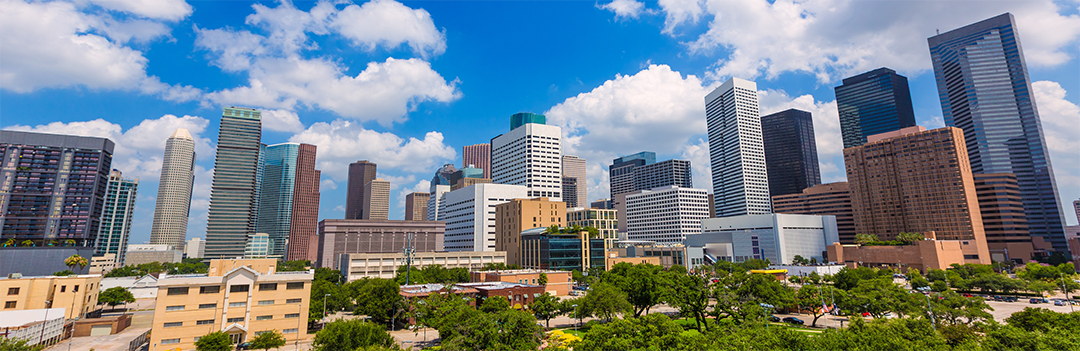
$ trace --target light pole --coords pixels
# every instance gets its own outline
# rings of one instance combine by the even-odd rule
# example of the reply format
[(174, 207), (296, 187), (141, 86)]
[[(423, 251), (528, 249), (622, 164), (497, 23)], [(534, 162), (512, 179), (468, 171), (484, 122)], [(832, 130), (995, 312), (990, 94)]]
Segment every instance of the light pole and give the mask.
[(766, 327), (767, 331), (769, 328), (769, 324), (772, 322), (768, 320), (770, 315), (771, 317), (771, 311), (774, 307), (774, 306), (770, 304), (760, 303), (759, 305), (767, 309), (766, 323)]
[(1061, 277), (1062, 283), (1062, 290), (1065, 294), (1065, 302), (1070, 306), (1070, 310), (1071, 312), (1075, 312), (1074, 308), (1072, 307), (1073, 305), (1070, 299), (1069, 298), (1068, 292), (1066, 289), (1066, 283), (1064, 278), (1063, 273), (1059, 272), (1059, 276)]
[(303, 303), (301, 298), (301, 302), (298, 305), (297, 327), (294, 344), (295, 348), (295, 350), (299, 350), (300, 329), (301, 325), (302, 315), (302, 311)]
[[(577, 323), (580, 323), (580, 314), (577, 308), (579, 306), (575, 304), (571, 305), (574, 309), (574, 313), (577, 318), (578, 316), (579, 322)], [(579, 330), (578, 329), (578, 325), (576, 323), (575, 325), (575, 331)]]
[(930, 288), (928, 287), (920, 287), (922, 288), (918, 288), (918, 290), (923, 291), (927, 299), (928, 311), (932, 324), (934, 330), (936, 333), (936, 322), (933, 315), (932, 308), (930, 304), (929, 293)]
[(44, 320), (42, 324), (42, 330), (41, 335), (39, 338), (39, 343), (43, 342), (44, 340), (44, 336), (45, 328), (48, 322), (48, 321), (47, 317), (49, 308), (52, 301), (45, 301), (46, 307), (45, 311)]
[(326, 294), (324, 295), (323, 308), (323, 317), (322, 319), (325, 324), (326, 312), (326, 298), (331, 295), (330, 294)]

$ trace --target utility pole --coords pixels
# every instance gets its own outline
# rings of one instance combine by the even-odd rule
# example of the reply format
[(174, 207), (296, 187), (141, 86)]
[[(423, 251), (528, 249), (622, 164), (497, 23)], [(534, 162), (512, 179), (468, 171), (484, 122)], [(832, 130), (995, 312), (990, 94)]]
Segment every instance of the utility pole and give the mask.
[(413, 240), (413, 233), (407, 233), (407, 243), (403, 250), (404, 257), (406, 265), (406, 285), (410, 285), (411, 283), (410, 277), (411, 273), (411, 264), (413, 256), (415, 252)]

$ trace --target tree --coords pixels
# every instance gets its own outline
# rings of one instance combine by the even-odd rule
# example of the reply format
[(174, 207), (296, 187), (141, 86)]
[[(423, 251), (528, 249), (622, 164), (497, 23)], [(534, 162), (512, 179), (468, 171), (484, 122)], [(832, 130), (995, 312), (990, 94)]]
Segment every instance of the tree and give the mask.
[(544, 285), (546, 286), (548, 282), (548, 277), (546, 273), (541, 272), (538, 277), (538, 281), (539, 285)]
[(810, 326), (815, 326), (818, 319), (828, 313), (831, 309), (832, 302), (837, 298), (843, 300), (846, 295), (845, 291), (837, 289), (831, 286), (825, 286), (803, 285), (798, 291), (796, 295), (798, 306), (800, 310), (809, 311), (814, 318)]
[(643, 313), (648, 314), (651, 307), (662, 303), (663, 267), (646, 263), (636, 265), (624, 262), (614, 265), (604, 277), (604, 281), (610, 283), (623, 292), (634, 308), (634, 316), (639, 317)]
[(40, 351), (44, 349), (44, 346), (40, 345), (28, 345), (29, 341), (26, 339), (9, 337), (0, 338), (0, 351)]
[(588, 293), (582, 300), (585, 309), (588, 313), (605, 321), (611, 321), (619, 314), (629, 313), (633, 311), (633, 307), (627, 300), (625, 295), (617, 288), (607, 283), (602, 282), (593, 285)]
[(370, 278), (359, 289), (356, 296), (357, 305), (354, 313), (358, 315), (366, 315), (372, 318), (376, 322), (385, 324), (391, 321), (396, 315), (402, 311), (401, 306), (402, 299), (399, 293), (399, 285), (392, 280), (388, 279)]
[(924, 234), (920, 233), (905, 232), (901, 232), (897, 235), (896, 240), (906, 245), (909, 245), (919, 241), (925, 240)]
[(228, 334), (222, 331), (215, 331), (217, 332), (212, 332), (201, 337), (195, 341), (196, 351), (230, 351), (234, 349), (230, 338)]
[(446, 338), (441, 331), (439, 336), (443, 339), (442, 346), (443, 350), (535, 350), (539, 348), (543, 334), (541, 326), (537, 325), (536, 320), (532, 315), (518, 310), (507, 310), (491, 314), (477, 313), (467, 319), (457, 321), (457, 330)]
[(72, 270), (64, 270), (62, 271), (55, 272), (51, 275), (56, 276), (67, 276), (76, 275), (76, 273), (71, 271)]
[(752, 317), (765, 318), (768, 311), (762, 304), (772, 305), (775, 310), (795, 305), (795, 294), (792, 289), (784, 285), (772, 275), (740, 272), (735, 272), (720, 277), (718, 283), (712, 285), (712, 293), (716, 303), (710, 314), (716, 317), (718, 321), (729, 318), (738, 324), (746, 321)]
[(683, 316), (691, 316), (695, 319), (697, 331), (702, 331), (703, 322), (706, 330), (710, 327), (705, 319), (711, 295), (707, 279), (697, 275), (688, 275), (684, 267), (676, 265), (664, 272), (662, 299), (674, 308), (678, 309)]
[(328, 323), (316, 334), (312, 345), (314, 351), (356, 350), (361, 348), (378, 347), (394, 350), (400, 349), (396, 341), (381, 325), (355, 319), (353, 320), (339, 320)]
[(1020, 280), (1011, 278), (1003, 274), (993, 273), (981, 274), (972, 278), (968, 283), (969, 287), (974, 289), (978, 289), (982, 292), (987, 293), (992, 293), (1003, 292), (1007, 293), (1022, 290), (1025, 286), (1024, 282)]
[(640, 317), (630, 318), (614, 321), (610, 323), (593, 326), (585, 334), (580, 342), (575, 345), (575, 350), (680, 350), (707, 349), (703, 347), (689, 347), (691, 340), (681, 335), (683, 331), (682, 327), (663, 314), (651, 314)]
[(804, 265), (808, 263), (809, 262), (807, 259), (800, 255), (795, 255), (792, 261), (794, 265)]
[(343, 276), (339, 270), (335, 270), (328, 268), (321, 267), (315, 269), (314, 274), (314, 281), (326, 281), (335, 284), (342, 284), (345, 280)]
[(285, 345), (285, 340), (283, 335), (276, 330), (271, 330), (265, 332), (257, 333), (255, 337), (250, 340), (250, 348), (260, 350), (276, 349)]
[(499, 312), (504, 311), (510, 308), (510, 301), (506, 297), (500, 296), (493, 296), (484, 300), (480, 308), (481, 311), (487, 313), (495, 313)]
[[(77, 254), (74, 254), (64, 260), (65, 265), (69, 267), (69, 269), (76, 272), (81, 271), (82, 267), (89, 265), (87, 259)], [(75, 268), (78, 267), (78, 269)]]
[(127, 289), (123, 287), (111, 287), (100, 293), (98, 299), (98, 303), (105, 304), (111, 307), (115, 307), (117, 305), (135, 302), (135, 299), (132, 293)]
[(288, 261), (282, 260), (278, 260), (277, 265), (277, 271), (281, 272), (290, 271), (306, 271), (311, 266), (311, 262), (307, 260), (294, 260)]
[(577, 270), (572, 270), (571, 275), (572, 276), (572, 280), (576, 283), (581, 284), (585, 283), (586, 279), (586, 277), (581, 271)]
[(544, 320), (547, 327), (550, 328), (550, 319), (555, 318), (564, 313), (561, 307), (559, 298), (551, 295), (545, 292), (533, 300), (529, 307), (537, 319)]
[(482, 269), (482, 271), (499, 270), (513, 270), (522, 269), (522, 267), (516, 264), (508, 265), (504, 263), (486, 263)]
[(856, 234), (855, 239), (856, 244), (865, 245), (869, 243), (878, 241), (878, 239), (876, 235), (866, 234)]

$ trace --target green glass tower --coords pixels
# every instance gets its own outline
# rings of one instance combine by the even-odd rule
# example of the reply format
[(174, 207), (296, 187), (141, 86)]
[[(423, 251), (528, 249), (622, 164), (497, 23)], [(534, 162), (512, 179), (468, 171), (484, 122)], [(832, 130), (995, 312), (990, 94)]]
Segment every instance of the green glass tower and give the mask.
[(257, 177), (261, 144), (261, 112), (253, 109), (229, 107), (224, 108), (219, 133), (207, 226), (205, 252), (205, 258), (231, 258), (243, 256), (248, 236), (254, 234), (257, 214)]
[(546, 117), (543, 115), (532, 113), (526, 112), (518, 113), (511, 116), (511, 121), (510, 130), (513, 130), (525, 124), (533, 123), (536, 124), (546, 124)]

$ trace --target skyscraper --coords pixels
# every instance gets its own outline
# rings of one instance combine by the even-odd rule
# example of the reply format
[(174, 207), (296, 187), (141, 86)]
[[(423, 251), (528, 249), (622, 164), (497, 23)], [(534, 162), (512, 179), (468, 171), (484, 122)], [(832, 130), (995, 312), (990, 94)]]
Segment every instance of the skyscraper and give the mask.
[(255, 109), (231, 107), (223, 108), (223, 114), (220, 126), (207, 224), (205, 251), (205, 258), (232, 258), (243, 256), (248, 237), (255, 233), (257, 206), (257, 179), (261, 145), (261, 112)]
[(1014, 174), (977, 174), (973, 175), (977, 195), (987, 243), (993, 262), (1011, 261), (1021, 263), (1035, 258), (1035, 249), (1028, 229), (1026, 217), (1023, 210), (1018, 182)]
[(519, 113), (511, 117), (512, 130), (491, 140), (492, 179), (494, 183), (526, 186), (528, 197), (545, 197), (558, 202), (562, 202), (561, 127), (544, 125), (545, 116), (529, 113)]
[(366, 200), (363, 205), (363, 220), (388, 220), (390, 187), (390, 182), (380, 178), (370, 181), (365, 185), (364, 192)]
[(715, 210), (716, 216), (723, 217), (750, 214), (764, 214), (771, 213), (771, 203), (759, 112), (756, 83), (738, 78), (731, 78), (705, 97)]
[(685, 160), (671, 160), (655, 162), (655, 152), (640, 152), (639, 153), (614, 159), (609, 168), (610, 194), (612, 198), (609, 205), (617, 211), (617, 229), (621, 232), (627, 232), (627, 210), (625, 202), (625, 196), (638, 191), (670, 186), (676, 186), (682, 188), (692, 188), (693, 184), (692, 180), (691, 163)]
[(491, 164), (490, 160), (491, 148), (491, 144), (476, 144), (463, 146), (463, 157), (462, 168), (472, 165), (483, 170), (482, 178), (491, 178)]
[(430, 198), (430, 194), (425, 192), (414, 192), (406, 195), (406, 202), (404, 220), (409, 220), (422, 221), (427, 219), (427, 211), (428, 201)]
[(932, 37), (928, 39), (945, 125), (961, 128), (964, 133), (972, 173), (1012, 173), (1016, 175), (1031, 235), (1042, 237), (1053, 245), (1053, 250), (1064, 253), (1069, 251), (1064, 233), (1064, 212), (1061, 206), (1054, 176), (1028, 74), (1015, 22), (1011, 13), (1001, 15)]
[(845, 148), (859, 146), (866, 143), (867, 136), (898, 130), (902, 128), (915, 126), (914, 113), (907, 78), (890, 69), (883, 67), (875, 70), (844, 79), (843, 84), (835, 88), (836, 101), (840, 118), (842, 134)]
[(314, 169), (317, 150), (315, 145), (295, 143), (284, 143), (265, 147), (263, 174), (262, 178), (256, 232), (268, 234), (270, 242), (269, 255), (285, 257), (290, 260), (309, 260), (318, 254), (309, 251), (309, 245), (316, 241), (318, 217), (320, 171)]
[(112, 170), (109, 178), (101, 219), (101, 225), (95, 245), (95, 256), (102, 256), (106, 254), (115, 254), (118, 262), (124, 262), (129, 236), (130, 228), (133, 217), (138, 185), (138, 179), (125, 179), (120, 171)]
[(0, 130), (0, 151), (3, 157), (0, 165), (4, 180), (0, 185), (0, 207), (3, 211), (0, 217), (0, 239), (17, 243), (30, 240), (38, 247), (46, 247), (50, 241), (59, 244), (71, 239), (79, 247), (91, 247), (95, 244), (101, 225), (102, 207), (107, 188), (114, 144), (109, 139), (101, 138)]
[(364, 203), (367, 202), (364, 190), (365, 185), (369, 182), (376, 179), (376, 174), (377, 165), (366, 160), (362, 160), (349, 165), (349, 176), (347, 192), (346, 214), (345, 219), (362, 219)]
[(164, 244), (169, 245), (171, 250), (179, 250), (183, 248), (186, 237), (187, 226), (189, 217), (192, 191), (194, 180), (194, 166), (196, 157), (194, 140), (187, 129), (179, 128), (167, 139), (165, 149), (156, 201), (155, 209), (150, 238), (150, 244)]
[(451, 190), (450, 177), (457, 171), (453, 164), (443, 164), (435, 173), (429, 187), (429, 197), (427, 209), (427, 221), (433, 221), (442, 220), (441, 215), (444, 213), (439, 209), (444, 205), (443, 196)]
[(614, 159), (609, 167), (609, 180), (610, 194), (613, 200), (616, 195), (633, 192), (640, 189), (635, 189), (634, 174), (636, 167), (655, 163), (656, 156), (654, 152), (643, 151), (635, 154)]
[(567, 200), (566, 208), (584, 207), (588, 204), (586, 174), (586, 160), (572, 155), (562, 155), (563, 177), (575, 178), (574, 184), (575, 188), (574, 194), (568, 194), (569, 190), (564, 192), (564, 197), (573, 196), (573, 201)]
[(818, 159), (812, 117), (810, 112), (792, 109), (761, 117), (762, 136), (766, 161), (770, 196), (797, 194), (803, 190), (821, 183)]

